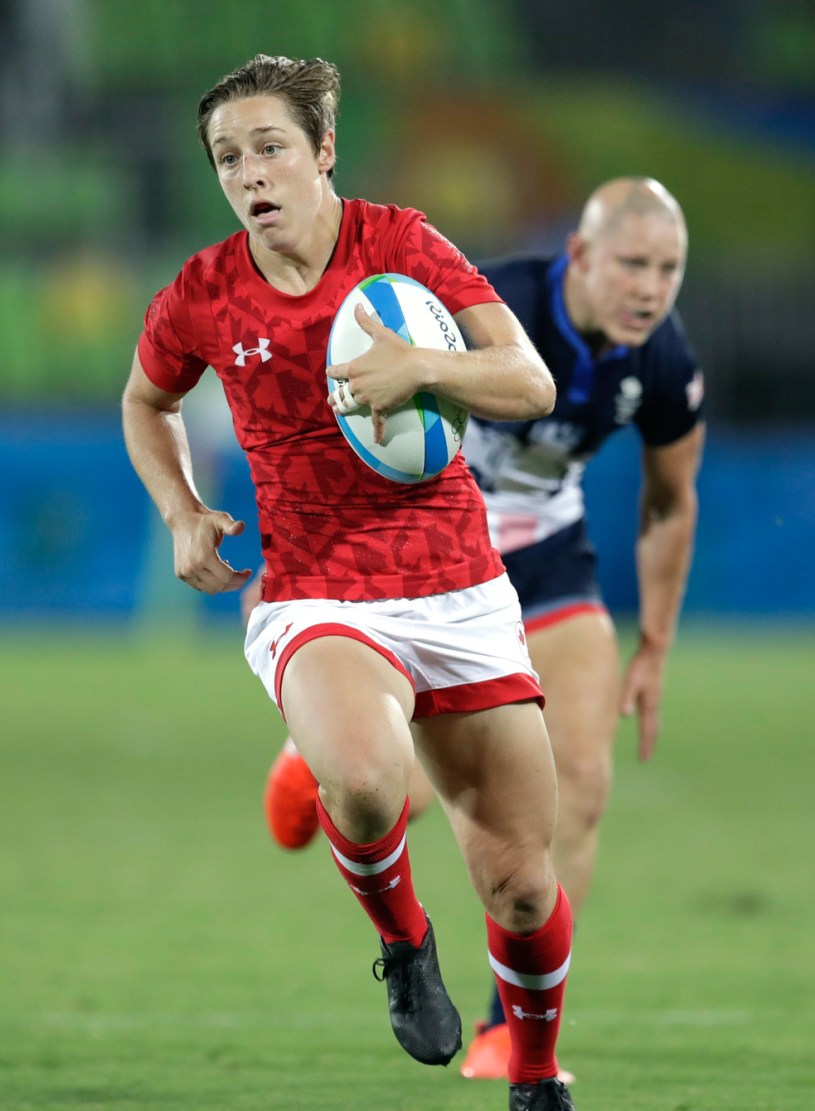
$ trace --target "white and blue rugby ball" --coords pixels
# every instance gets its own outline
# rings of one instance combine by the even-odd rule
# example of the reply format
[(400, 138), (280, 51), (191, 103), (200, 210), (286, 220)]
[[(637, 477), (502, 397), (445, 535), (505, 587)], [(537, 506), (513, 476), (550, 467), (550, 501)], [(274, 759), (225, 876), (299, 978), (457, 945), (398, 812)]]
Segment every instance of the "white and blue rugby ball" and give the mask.
[[(451, 462), (461, 445), (469, 414), (461, 407), (427, 392), (421, 392), (387, 416), (383, 443), (374, 443), (370, 406), (364, 405), (347, 415), (335, 414), (346, 441), (362, 461), (385, 478), (404, 484), (414, 484), (435, 477)], [(354, 307), (360, 303), (367, 312), (414, 346), (454, 351), (465, 351), (465, 343), (452, 316), (434, 293), (414, 280), (401, 274), (389, 273), (372, 276), (362, 281), (344, 299), (334, 319), (328, 342), (327, 363), (329, 367), (347, 362), (364, 353), (371, 346), (371, 340), (354, 319)], [(340, 382), (328, 377), (329, 391), (335, 390)]]

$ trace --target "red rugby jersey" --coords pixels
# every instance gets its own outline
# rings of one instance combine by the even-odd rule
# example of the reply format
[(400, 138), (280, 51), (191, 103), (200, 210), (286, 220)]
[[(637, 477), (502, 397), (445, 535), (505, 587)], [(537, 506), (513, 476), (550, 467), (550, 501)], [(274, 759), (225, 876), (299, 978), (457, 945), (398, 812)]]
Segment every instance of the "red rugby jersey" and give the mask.
[(476, 304), (501, 300), (484, 277), (416, 211), (346, 199), (337, 244), (330, 263), (316, 287), (302, 296), (287, 295), (271, 286), (254, 266), (245, 230), (190, 257), (174, 282), (155, 296), (147, 311), (138, 353), (147, 376), (158, 388), (179, 394), (193, 387), (209, 364), (222, 380), (238, 440), (247, 455), (256, 493), (265, 563), (263, 598), (268, 601), (321, 597), (349, 600), (427, 596), (488, 581), (503, 571), (500, 558), (490, 543), (482, 497), (460, 454), (438, 477), (416, 485), (402, 485), (382, 477), (359, 460), (341, 434), (327, 400), (326, 353), (330, 325), (342, 300), (363, 278), (388, 271), (406, 274), (430, 288), (453, 314)]

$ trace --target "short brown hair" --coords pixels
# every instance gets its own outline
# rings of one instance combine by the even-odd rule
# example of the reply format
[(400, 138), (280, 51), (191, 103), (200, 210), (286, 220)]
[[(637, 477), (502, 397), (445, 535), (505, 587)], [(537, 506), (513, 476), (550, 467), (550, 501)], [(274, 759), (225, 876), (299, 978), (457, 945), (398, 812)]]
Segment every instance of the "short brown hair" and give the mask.
[[(252, 60), (223, 78), (201, 98), (198, 108), (198, 136), (214, 169), (215, 163), (208, 137), (208, 130), (212, 115), (219, 106), (230, 101), (260, 95), (277, 95), (284, 99), (297, 123), (302, 127), (314, 150), (318, 155), (325, 132), (335, 129), (340, 95), (340, 75), (338, 69), (331, 63), (318, 58), (306, 59), (290, 59), (286, 57), (257, 54)], [(328, 173), (329, 178), (333, 173), (333, 167)]]

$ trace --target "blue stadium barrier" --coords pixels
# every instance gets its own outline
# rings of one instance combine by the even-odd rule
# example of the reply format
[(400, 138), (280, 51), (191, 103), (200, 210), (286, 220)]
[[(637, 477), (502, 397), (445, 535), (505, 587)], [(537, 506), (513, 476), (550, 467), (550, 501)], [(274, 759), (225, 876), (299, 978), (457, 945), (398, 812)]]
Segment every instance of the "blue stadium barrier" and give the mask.
[(7, 412), (0, 420), (0, 614), (4, 619), (68, 617), (119, 618), (133, 613), (139, 602), (148, 544), (148, 502), (125, 453), (117, 412), (42, 414)]
[[(0, 421), (0, 618), (5, 621), (47, 619), (116, 620), (175, 615), (192, 609), (204, 621), (238, 620), (238, 595), (196, 596), (173, 578), (170, 539), (130, 465), (122, 441), (118, 412), (58, 414), (6, 414)], [(815, 576), (812, 571), (815, 542), (815, 458), (812, 428), (756, 429), (711, 428), (699, 483), (701, 508), (695, 558), (685, 606), (687, 614), (718, 616), (754, 615), (793, 618), (815, 616)], [(637, 599), (634, 557), (639, 482), (639, 444), (633, 432), (615, 436), (588, 467), (586, 484), (590, 531), (600, 553), (599, 574), (609, 607), (620, 615), (636, 612)], [(234, 567), (256, 567), (260, 556), (255, 509), (245, 461), (237, 451), (226, 450), (209, 463), (212, 481), (211, 503), (247, 521), (245, 535), (225, 541), (223, 554)]]
[[(813, 571), (815, 536), (815, 457), (812, 427), (736, 428), (710, 427), (699, 482), (700, 513), (694, 560), (684, 608), (686, 614), (775, 616), (782, 618), (815, 615), (815, 575)], [(631, 429), (612, 438), (587, 468), (586, 487), (590, 531), (599, 551), (599, 575), (608, 604), (614, 612), (637, 612), (637, 590), (633, 554), (637, 528), (637, 500), (640, 483), (640, 444)]]

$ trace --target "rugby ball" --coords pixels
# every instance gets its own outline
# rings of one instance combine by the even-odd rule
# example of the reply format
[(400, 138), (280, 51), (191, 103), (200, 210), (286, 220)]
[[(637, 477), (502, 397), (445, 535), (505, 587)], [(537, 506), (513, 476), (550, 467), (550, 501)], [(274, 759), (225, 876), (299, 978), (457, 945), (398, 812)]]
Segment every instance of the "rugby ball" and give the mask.
[[(466, 410), (429, 392), (421, 392), (387, 415), (384, 440), (378, 445), (374, 441), (370, 406), (364, 405), (349, 414), (335, 414), (342, 434), (360, 459), (383, 477), (399, 483), (414, 484), (435, 477), (449, 464), (459, 450), (469, 416)], [(354, 309), (358, 303), (372, 316), (413, 346), (463, 352), (466, 347), (454, 319), (436, 295), (420, 283), (404, 275), (389, 273), (376, 275), (362, 281), (347, 295), (336, 314), (330, 333), (327, 352), (328, 368), (348, 362), (364, 353), (373, 342), (354, 319)], [(337, 388), (340, 381), (328, 377), (329, 393)]]

